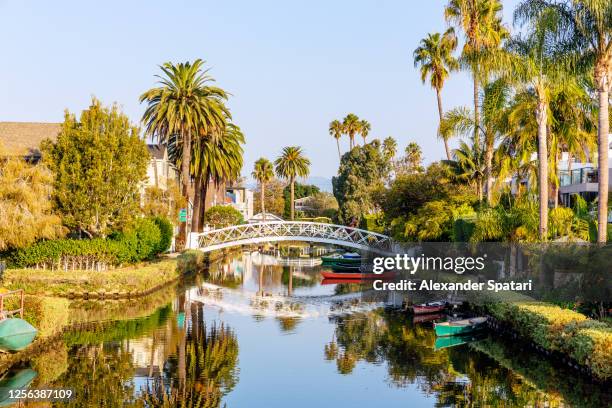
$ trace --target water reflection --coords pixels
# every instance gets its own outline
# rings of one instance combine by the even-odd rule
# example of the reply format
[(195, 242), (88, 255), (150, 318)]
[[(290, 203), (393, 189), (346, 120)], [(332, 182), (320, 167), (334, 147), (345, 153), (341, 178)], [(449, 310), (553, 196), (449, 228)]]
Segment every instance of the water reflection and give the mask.
[[(69, 387), (75, 389), (75, 400), (55, 406), (87, 407), (171, 407), (180, 405), (188, 407), (253, 406), (279, 407), (344, 406), (551, 406), (611, 406), (612, 400), (607, 389), (522, 347), (494, 336), (467, 338), (447, 344), (437, 343), (431, 321), (385, 310), (378, 304), (366, 303), (359, 295), (360, 285), (321, 285), (320, 266), (278, 265), (268, 258), (241, 253), (211, 265), (210, 269), (187, 282), (154, 308), (152, 300), (144, 300), (145, 308), (123, 312), (136, 318), (116, 321), (122, 305), (111, 306), (110, 321), (88, 325), (59, 339), (48, 351), (19, 368), (33, 370), (39, 374), (32, 382), (31, 387)], [(86, 304), (98, 316), (104, 313), (104, 307)]]

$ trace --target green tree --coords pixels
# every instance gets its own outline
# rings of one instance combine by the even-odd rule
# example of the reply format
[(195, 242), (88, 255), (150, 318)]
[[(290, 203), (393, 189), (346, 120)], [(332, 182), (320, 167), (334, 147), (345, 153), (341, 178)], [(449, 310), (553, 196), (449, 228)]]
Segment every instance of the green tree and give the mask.
[(390, 161), (386, 159), (380, 141), (376, 139), (363, 146), (357, 146), (342, 157), (337, 177), (332, 178), (333, 190), (339, 206), (338, 220), (342, 223), (355, 226), (359, 224), (363, 215), (375, 211), (372, 194), (377, 188), (381, 188), (383, 183), (388, 177), (391, 166)]
[(305, 157), (301, 148), (296, 146), (284, 147), (282, 154), (275, 161), (275, 170), (277, 175), (281, 178), (289, 180), (291, 191), (290, 201), (291, 205), (290, 216), (291, 220), (294, 220), (294, 189), (295, 179), (298, 177), (306, 177), (309, 173), (310, 160)]
[(82, 112), (78, 121), (73, 114), (67, 112), (56, 142), (44, 141), (42, 148), (44, 160), (55, 175), (53, 199), (57, 210), (66, 226), (74, 231), (81, 232), (90, 237), (106, 235), (112, 231), (124, 229), (140, 214), (140, 192), (141, 184), (145, 178), (149, 154), (144, 141), (139, 138), (139, 129), (131, 124), (127, 116), (120, 112), (118, 106), (104, 107), (94, 98), (90, 107)]
[(274, 178), (274, 171), (272, 163), (267, 159), (262, 157), (256, 161), (254, 165), (254, 169), (252, 173), (252, 177), (258, 181), (260, 189), (260, 197), (261, 211), (264, 217), (264, 222), (266, 213), (265, 206), (265, 188), (266, 184)]
[(61, 237), (65, 232), (61, 224), (61, 219), (53, 211), (53, 203), (51, 199), (53, 184), (53, 175), (45, 165), (32, 166), (21, 159), (13, 158), (0, 159), (0, 251), (22, 248), (30, 245), (40, 239), (50, 239)]
[[(296, 181), (294, 189), (294, 199), (298, 199), (312, 196), (320, 192), (320, 190), (317, 186), (313, 185), (302, 184)], [(289, 217), (291, 208), (291, 187), (288, 185), (283, 188), (284, 208), (283, 217)]]
[(336, 140), (339, 158), (340, 160), (341, 158), (341, 153), (340, 148), (339, 141), (343, 134), (344, 130), (343, 124), (338, 120), (333, 120), (329, 125), (329, 132), (332, 137)]
[[(429, 76), (430, 80), (430, 85), (436, 92), (440, 124), (443, 119), (443, 110), (441, 92), (445, 82), (450, 72), (458, 69), (459, 65), (453, 54), (457, 46), (457, 40), (454, 29), (450, 28), (442, 36), (440, 33), (428, 34), (426, 38), (421, 40), (420, 46), (413, 53), (415, 67), (420, 65), (421, 79), (424, 84)], [(443, 138), (447, 159), (451, 160), (451, 155), (448, 143), (448, 138)]]
[(608, 0), (562, 0), (558, 1), (544, 0), (525, 0), (520, 4), (515, 13), (516, 18), (521, 21), (528, 21), (535, 25), (539, 25), (543, 19), (550, 19), (550, 13), (554, 14), (557, 37), (555, 47), (568, 57), (570, 64), (583, 69), (591, 69), (598, 97), (599, 107), (598, 142), (598, 168), (603, 169), (599, 172), (598, 189), (598, 243), (607, 243), (609, 176), (608, 171), (602, 171), (608, 168), (609, 132), (609, 94), (612, 87), (612, 3)]
[[(167, 62), (160, 66), (163, 74), (158, 76), (160, 86), (147, 91), (140, 96), (140, 102), (147, 102), (147, 107), (141, 121), (145, 124), (145, 133), (155, 139), (166, 145), (171, 137), (176, 137), (182, 150), (180, 158), (180, 170), (183, 196), (189, 201), (193, 202), (190, 192), (190, 170), (192, 147), (192, 141), (198, 136), (216, 139), (221, 136), (230, 114), (225, 105), (227, 94), (223, 89), (208, 85), (214, 79), (208, 75), (207, 70), (202, 70), (204, 63), (200, 58), (192, 62), (174, 64)], [(186, 240), (186, 224), (181, 224), (181, 239)]]
[(204, 217), (205, 222), (211, 225), (215, 228), (222, 228), (230, 226), (237, 225), (244, 223), (244, 219), (241, 212), (232, 207), (228, 205), (217, 205), (206, 210)]

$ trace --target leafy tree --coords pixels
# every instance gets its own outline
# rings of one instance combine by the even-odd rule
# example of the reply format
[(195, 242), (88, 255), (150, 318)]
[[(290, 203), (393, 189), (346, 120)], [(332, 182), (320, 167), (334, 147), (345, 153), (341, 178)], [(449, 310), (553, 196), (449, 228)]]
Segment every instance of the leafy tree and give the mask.
[(261, 211), (264, 216), (264, 221), (266, 212), (265, 207), (265, 189), (266, 183), (270, 182), (274, 177), (274, 169), (272, 163), (267, 159), (262, 157), (256, 161), (254, 165), (254, 169), (251, 176), (259, 182), (260, 194), (260, 199)]
[(331, 193), (325, 192), (315, 192), (311, 197), (309, 204), (311, 208), (309, 215), (313, 217), (327, 217), (332, 219), (337, 216), (338, 208), (338, 204), (336, 199)]
[(357, 146), (342, 157), (337, 177), (332, 178), (333, 190), (339, 206), (338, 218), (340, 222), (356, 226), (360, 223), (361, 217), (365, 214), (375, 211), (375, 206), (371, 195), (377, 188), (381, 188), (383, 183), (387, 178), (392, 164), (386, 158), (379, 140), (374, 140), (363, 146)]
[[(284, 191), (286, 188), (284, 184), (279, 179), (274, 178), (267, 183), (263, 196), (264, 206), (268, 214), (274, 214), (281, 217), (284, 215), (285, 209), (285, 204)], [(261, 207), (261, 194), (256, 194), (254, 198), (254, 207)]]
[(244, 223), (244, 219), (241, 212), (232, 207), (228, 205), (217, 205), (206, 210), (204, 217), (204, 221), (216, 228), (222, 228), (230, 226), (242, 224)]
[[(320, 192), (320, 190), (317, 186), (313, 185), (302, 184), (298, 182), (295, 182), (294, 193), (294, 198), (298, 199), (312, 196)], [(285, 186), (283, 190), (284, 205), (283, 216), (288, 217), (290, 216), (291, 204), (291, 190), (290, 186)]]
[[(440, 33), (428, 34), (426, 38), (421, 40), (420, 46), (414, 52), (414, 61), (415, 67), (420, 65), (421, 79), (424, 84), (429, 76), (430, 78), (430, 85), (436, 92), (440, 124), (443, 119), (443, 112), (441, 92), (445, 82), (450, 72), (458, 69), (459, 65), (457, 60), (452, 55), (457, 46), (457, 39), (453, 28), (449, 28), (442, 36)], [(443, 137), (447, 159), (451, 160), (451, 155), (448, 143), (448, 138)]]
[[(147, 107), (142, 119), (146, 134), (166, 145), (172, 136), (178, 139), (182, 152), (180, 163), (180, 170), (183, 196), (191, 202), (189, 186), (192, 142), (196, 137), (205, 137), (216, 139), (221, 136), (225, 128), (227, 119), (232, 117), (225, 105), (227, 94), (223, 89), (208, 85), (213, 80), (203, 68), (204, 61), (197, 59), (193, 63), (189, 62), (174, 64), (168, 62), (159, 67), (163, 74), (158, 76), (160, 86), (147, 91), (140, 96), (140, 102), (147, 102)], [(181, 231), (182, 239), (186, 240), (186, 225), (181, 223)]]
[(187, 206), (186, 199), (182, 196), (178, 187), (174, 182), (166, 189), (150, 186), (145, 188), (142, 207), (142, 213), (146, 216), (150, 216), (154, 217), (158, 216), (166, 218), (170, 220), (175, 225), (179, 224), (179, 210)]
[(139, 130), (129, 122), (128, 117), (119, 111), (118, 106), (104, 107), (94, 98), (90, 107), (82, 112), (78, 121), (73, 114), (67, 113), (56, 142), (44, 141), (42, 148), (44, 160), (55, 175), (53, 198), (57, 210), (66, 226), (74, 231), (85, 233), (89, 237), (106, 235), (112, 231), (124, 229), (139, 215), (140, 193), (140, 186), (145, 177), (147, 164), (149, 155), (144, 141), (139, 138)]
[(306, 177), (309, 173), (310, 160), (305, 157), (301, 148), (296, 146), (284, 147), (282, 154), (275, 161), (275, 170), (277, 175), (281, 178), (289, 180), (291, 189), (290, 193), (290, 204), (291, 202), (290, 216), (291, 220), (294, 220), (294, 191), (295, 179), (298, 177)]
[(46, 166), (42, 165), (33, 166), (20, 159), (12, 158), (0, 159), (0, 251), (25, 247), (40, 239), (53, 239), (62, 236), (65, 232), (61, 224), (61, 219), (53, 211), (53, 203), (51, 199), (53, 180), (53, 176)]

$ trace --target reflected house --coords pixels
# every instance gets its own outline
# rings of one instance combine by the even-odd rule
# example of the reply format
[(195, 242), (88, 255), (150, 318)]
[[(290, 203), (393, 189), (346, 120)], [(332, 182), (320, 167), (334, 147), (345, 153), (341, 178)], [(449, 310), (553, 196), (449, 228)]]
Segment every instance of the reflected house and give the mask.
[(149, 377), (161, 375), (166, 359), (165, 341), (157, 341), (152, 337), (146, 337), (136, 340), (132, 340), (126, 341), (126, 346), (132, 357), (132, 362), (135, 368), (135, 377)]

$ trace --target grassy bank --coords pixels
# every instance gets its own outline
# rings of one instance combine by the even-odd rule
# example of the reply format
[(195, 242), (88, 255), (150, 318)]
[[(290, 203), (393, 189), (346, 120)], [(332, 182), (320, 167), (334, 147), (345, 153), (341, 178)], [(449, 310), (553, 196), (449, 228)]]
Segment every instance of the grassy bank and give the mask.
[(84, 271), (29, 269), (8, 269), (4, 275), (4, 286), (10, 289), (24, 289), (28, 295), (62, 296), (71, 296), (80, 297), (86, 294), (90, 297), (107, 296), (115, 295), (116, 297), (137, 296), (147, 294), (179, 278), (182, 274), (194, 271), (201, 265), (203, 259), (202, 254), (196, 251), (188, 251), (176, 258), (166, 259), (103, 271)]

